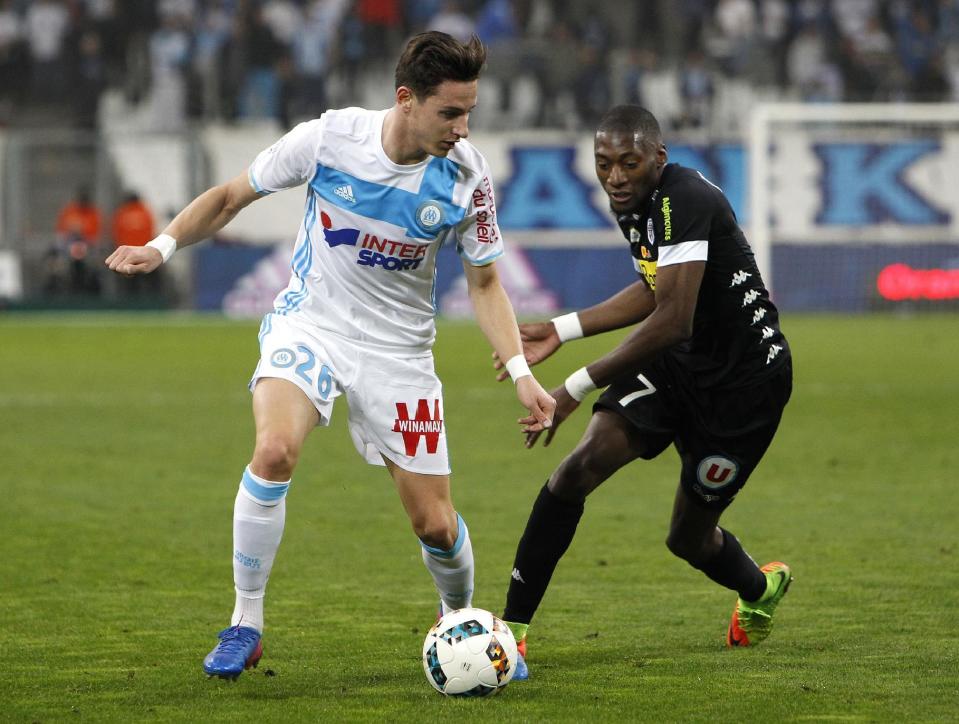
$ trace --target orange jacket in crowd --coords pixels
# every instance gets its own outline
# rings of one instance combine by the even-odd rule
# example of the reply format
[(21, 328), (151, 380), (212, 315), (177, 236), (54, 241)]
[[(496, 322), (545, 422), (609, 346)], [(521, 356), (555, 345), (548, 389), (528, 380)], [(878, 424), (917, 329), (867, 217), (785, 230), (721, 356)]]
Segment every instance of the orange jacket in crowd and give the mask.
[(142, 246), (154, 238), (154, 219), (146, 205), (141, 200), (131, 200), (120, 205), (113, 214), (112, 227), (113, 238), (116, 245)]
[(90, 245), (95, 245), (99, 242), (101, 223), (100, 211), (94, 205), (86, 205), (71, 201), (59, 213), (56, 226), (57, 233), (64, 237), (76, 237)]

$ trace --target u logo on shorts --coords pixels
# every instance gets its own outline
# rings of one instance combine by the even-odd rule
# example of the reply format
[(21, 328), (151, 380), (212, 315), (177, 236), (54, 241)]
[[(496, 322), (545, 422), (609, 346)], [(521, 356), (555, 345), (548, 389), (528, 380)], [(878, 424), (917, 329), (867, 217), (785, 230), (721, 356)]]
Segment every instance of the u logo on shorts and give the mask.
[(697, 478), (701, 484), (711, 489), (719, 489), (733, 482), (738, 475), (739, 467), (737, 463), (723, 456), (710, 456), (701, 461), (697, 469)]

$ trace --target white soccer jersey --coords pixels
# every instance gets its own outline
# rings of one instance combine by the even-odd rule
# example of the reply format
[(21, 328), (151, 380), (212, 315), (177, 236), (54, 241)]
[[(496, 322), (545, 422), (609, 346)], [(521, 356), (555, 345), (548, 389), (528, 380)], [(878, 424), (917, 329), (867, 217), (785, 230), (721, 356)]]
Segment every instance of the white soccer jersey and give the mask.
[(360, 343), (416, 351), (430, 349), (435, 336), (434, 276), (436, 251), (448, 239), (455, 240), (460, 255), (474, 265), (487, 265), (503, 253), (503, 245), (496, 221), (493, 189), (486, 160), (473, 146), (461, 139), (446, 158), (430, 157), (415, 165), (396, 165), (385, 155), (381, 134), (386, 111), (352, 108), (328, 111), (319, 118), (297, 126), (275, 144), (259, 154), (249, 169), (250, 184), (262, 195), (308, 182), (304, 216), (293, 253), (291, 282), (275, 299), (275, 313), (291, 316)]

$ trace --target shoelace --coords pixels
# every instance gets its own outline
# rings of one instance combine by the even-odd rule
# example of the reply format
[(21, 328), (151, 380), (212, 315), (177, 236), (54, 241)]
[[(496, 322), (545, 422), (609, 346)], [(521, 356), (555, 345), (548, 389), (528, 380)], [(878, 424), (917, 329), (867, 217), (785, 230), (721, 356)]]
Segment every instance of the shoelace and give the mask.
[(242, 630), (238, 627), (234, 627), (225, 630), (220, 636), (220, 642), (217, 647), (218, 653), (232, 654), (244, 652), (245, 647), (251, 643), (252, 636)]

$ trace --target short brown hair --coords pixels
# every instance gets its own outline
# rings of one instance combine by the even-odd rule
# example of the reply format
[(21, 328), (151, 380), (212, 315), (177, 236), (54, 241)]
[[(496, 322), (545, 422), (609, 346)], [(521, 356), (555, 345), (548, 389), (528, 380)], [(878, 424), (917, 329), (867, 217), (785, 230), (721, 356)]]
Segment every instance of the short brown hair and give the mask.
[(395, 73), (395, 87), (405, 86), (411, 89), (417, 98), (423, 99), (433, 94), (438, 86), (445, 81), (469, 82), (477, 79), (485, 63), (487, 54), (485, 47), (476, 35), (472, 35), (469, 41), (464, 44), (446, 33), (431, 31), (415, 35), (410, 39), (398, 61)]

